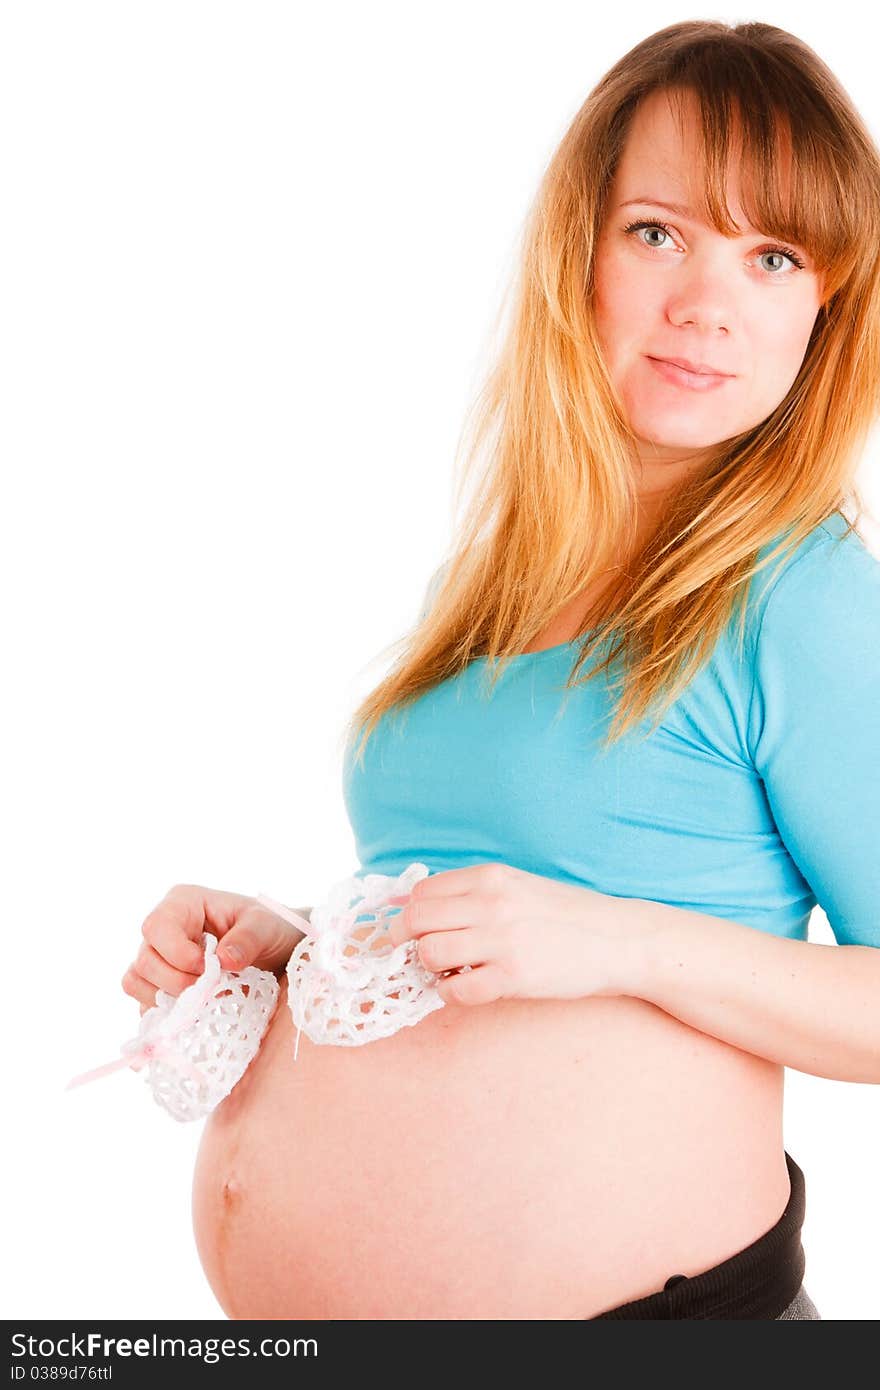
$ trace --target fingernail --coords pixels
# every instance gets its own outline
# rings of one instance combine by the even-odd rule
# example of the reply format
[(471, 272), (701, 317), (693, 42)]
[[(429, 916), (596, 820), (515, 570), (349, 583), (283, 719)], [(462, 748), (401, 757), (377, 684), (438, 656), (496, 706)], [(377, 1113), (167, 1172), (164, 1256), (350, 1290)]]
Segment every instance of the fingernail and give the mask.
[(243, 962), (244, 958), (242, 952), (235, 945), (224, 948), (224, 957), (229, 964), (234, 968), (240, 966)]

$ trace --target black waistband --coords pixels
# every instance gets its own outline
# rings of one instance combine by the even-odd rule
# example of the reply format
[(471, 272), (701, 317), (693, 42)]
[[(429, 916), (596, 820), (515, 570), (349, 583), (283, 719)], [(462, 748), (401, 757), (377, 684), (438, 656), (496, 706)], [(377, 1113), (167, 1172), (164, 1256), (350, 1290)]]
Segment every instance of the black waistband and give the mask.
[(801, 1237), (805, 1208), (805, 1186), (803, 1172), (785, 1151), (791, 1186), (789, 1201), (778, 1222), (756, 1241), (715, 1267), (693, 1276), (673, 1275), (667, 1280), (663, 1290), (597, 1315), (593, 1320), (626, 1318), (655, 1319), (776, 1319), (793, 1300), (802, 1284), (805, 1268), (805, 1257)]

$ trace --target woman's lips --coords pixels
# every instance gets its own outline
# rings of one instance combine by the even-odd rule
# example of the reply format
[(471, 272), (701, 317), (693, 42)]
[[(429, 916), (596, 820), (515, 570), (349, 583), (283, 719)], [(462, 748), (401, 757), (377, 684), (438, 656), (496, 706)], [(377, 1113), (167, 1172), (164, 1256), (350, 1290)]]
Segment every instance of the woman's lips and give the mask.
[(664, 360), (648, 357), (648, 360), (662, 377), (671, 384), (695, 391), (705, 391), (715, 389), (735, 378), (728, 376), (709, 374), (698, 374), (690, 372)]

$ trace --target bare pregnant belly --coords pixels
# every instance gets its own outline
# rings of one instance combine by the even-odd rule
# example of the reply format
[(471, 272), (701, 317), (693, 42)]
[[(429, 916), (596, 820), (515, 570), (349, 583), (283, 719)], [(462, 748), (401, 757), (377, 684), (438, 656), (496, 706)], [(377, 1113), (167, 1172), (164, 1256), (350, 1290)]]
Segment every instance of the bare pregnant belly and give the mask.
[(709, 1037), (643, 1001), (627, 997), (561, 1001), (506, 1001), (470, 1008), (448, 1004), (409, 1029), (362, 1047), (315, 1046), (302, 1034), (294, 1062), (295, 1033), (283, 978), (279, 1005), (258, 1055), (232, 1094), (207, 1118), (193, 1176), (193, 1220), (199, 1255), (212, 1289), (228, 1318), (244, 1319), (581, 1319), (658, 1290), (672, 1273), (697, 1274), (734, 1254), (776, 1224), (790, 1192), (782, 1141), (783, 1068)]

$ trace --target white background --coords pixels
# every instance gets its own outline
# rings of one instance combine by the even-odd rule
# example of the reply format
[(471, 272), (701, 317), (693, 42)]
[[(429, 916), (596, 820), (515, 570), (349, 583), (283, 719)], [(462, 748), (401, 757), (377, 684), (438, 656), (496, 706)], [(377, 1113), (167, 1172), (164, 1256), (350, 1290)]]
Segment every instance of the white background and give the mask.
[[(257, 3), (30, 3), (6, 3), (0, 21), (0, 175), (3, 189), (2, 452), (4, 966), (6, 989), (3, 1316), (26, 1318), (223, 1318), (198, 1261), (190, 1221), (190, 1175), (202, 1125), (178, 1125), (153, 1103), (142, 1079), (127, 1070), (67, 1092), (67, 1079), (113, 1057), (138, 1028), (138, 1006), (119, 987), (147, 913), (173, 883), (186, 880), (310, 905), (357, 863), (341, 796), (341, 734), (349, 712), (386, 667), (382, 654), (414, 623), (427, 580), (449, 541), (452, 451), (484, 365), (487, 339), (528, 202), (553, 149), (593, 84), (637, 40), (694, 12), (690, 6), (633, 3), (609, 13), (578, 3), (341, 4)], [(787, 1072), (785, 1144), (807, 1176), (807, 1287), (824, 1318), (878, 1319), (878, 1089)], [(763, 4), (758, 15), (713, 11), (726, 21), (756, 17), (794, 31), (822, 55), (880, 136), (875, 56), (841, 6)], [(864, 479), (876, 504), (875, 464), (867, 456)], [(810, 937), (832, 940), (818, 909)]]

